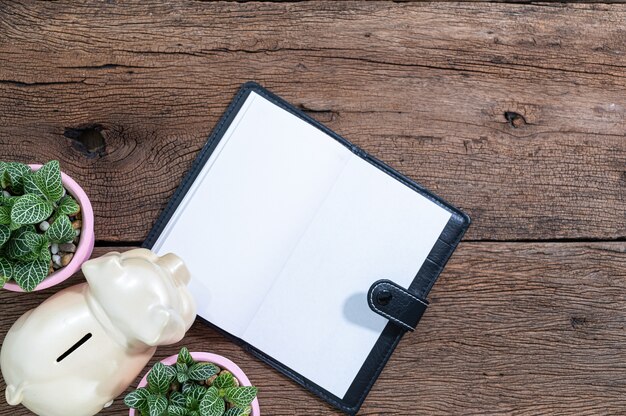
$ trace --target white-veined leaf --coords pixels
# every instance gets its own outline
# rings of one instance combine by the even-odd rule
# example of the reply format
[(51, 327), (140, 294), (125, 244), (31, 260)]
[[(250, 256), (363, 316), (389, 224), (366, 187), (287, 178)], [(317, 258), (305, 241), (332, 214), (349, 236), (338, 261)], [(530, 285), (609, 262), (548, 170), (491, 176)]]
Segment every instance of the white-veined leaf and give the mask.
[(14, 194), (22, 194), (24, 190), (23, 183), (23, 177), (31, 172), (31, 169), (26, 165), (21, 163), (15, 162), (8, 162), (6, 165), (6, 177), (8, 184), (11, 188)]
[(14, 232), (12, 237), (6, 246), (6, 252), (9, 257), (16, 259), (21, 259), (28, 258), (33, 259), (33, 257), (28, 255), (36, 252), (41, 243), (41, 236), (28, 227), (24, 226)]
[(174, 368), (163, 364), (159, 362), (160, 363), (156, 363), (149, 373), (147, 379), (150, 390), (154, 393), (166, 394), (169, 389), (171, 384), (174, 380), (176, 373)]
[(237, 386), (237, 384), (235, 380), (233, 375), (229, 372), (222, 372), (214, 381), (212, 385), (216, 387), (218, 389), (223, 389)]
[(2, 161), (0, 161), (0, 188), (6, 188), (8, 185), (8, 178), (6, 175), (7, 163)]
[(15, 263), (12, 277), (16, 282), (24, 291), (29, 292), (35, 289), (37, 285), (41, 283), (45, 279), (48, 274), (49, 268), (49, 263), (40, 260), (36, 260), (31, 262), (19, 262)]
[(183, 392), (187, 399), (191, 399), (196, 402), (199, 402), (203, 398), (207, 391), (206, 387), (199, 385), (195, 383), (188, 383), (183, 386), (184, 387)]
[(9, 227), (5, 225), (0, 225), (0, 247), (1, 247), (8, 241), (10, 237), (11, 231)]
[(243, 386), (239, 387), (233, 387), (229, 388), (224, 391), (224, 397), (227, 401), (231, 403), (237, 407), (243, 408), (249, 406), (256, 396), (258, 391), (257, 387), (251, 386)]
[(42, 186), (40, 185), (38, 175), (37, 177), (36, 172), (29, 172), (23, 176), (23, 180), (24, 192), (26, 194), (35, 194), (44, 198), (47, 198)]
[(185, 397), (183, 394), (177, 391), (173, 391), (170, 395), (170, 403), (173, 405), (181, 407), (185, 407), (186, 404)]
[(62, 197), (58, 204), (56, 212), (56, 216), (63, 215), (73, 215), (77, 214), (80, 208), (78, 202), (74, 198), (69, 195), (65, 195), (67, 196)]
[(245, 410), (237, 407), (233, 407), (229, 409), (222, 415), (225, 416), (248, 416), (249, 414), (250, 413)]
[(126, 395), (124, 399), (124, 403), (130, 408), (139, 409), (147, 405), (147, 400), (150, 395), (150, 393), (147, 389), (143, 388), (138, 389), (133, 391)]
[(171, 405), (167, 407), (168, 415), (169, 416), (187, 416), (188, 412), (186, 408), (184, 407), (179, 406), (175, 405)]
[(7, 225), (11, 224), (11, 207), (7, 206), (0, 206), (0, 225)]
[(48, 218), (52, 214), (53, 210), (52, 206), (49, 203), (38, 196), (33, 194), (28, 194), (22, 196), (16, 201), (11, 210), (11, 220), (17, 224), (36, 224)]
[(61, 215), (52, 223), (48, 229), (45, 234), (50, 241), (54, 243), (64, 243), (72, 240), (75, 236), (75, 232), (70, 221), (68, 217), (64, 215)]
[(155, 394), (151, 394), (147, 399), (148, 403), (149, 415), (152, 416), (164, 416), (167, 410), (167, 400), (165, 396)]
[(64, 194), (59, 161), (53, 160), (48, 162), (35, 172), (37, 183), (50, 202), (57, 202)]
[(13, 272), (13, 265), (8, 259), (1, 257), (0, 258), (0, 281), (3, 287), (6, 282), (12, 278)]
[(182, 347), (178, 355), (177, 359), (177, 363), (184, 364), (188, 366), (192, 366), (195, 362), (190, 353), (187, 347)]
[(190, 379), (196, 381), (202, 381), (207, 379), (220, 372), (220, 368), (214, 364), (210, 363), (206, 363), (196, 363), (191, 366), (187, 374)]
[(225, 411), (226, 406), (224, 400), (220, 396), (217, 388), (211, 386), (207, 391), (200, 403), (199, 410), (201, 416), (222, 416)]

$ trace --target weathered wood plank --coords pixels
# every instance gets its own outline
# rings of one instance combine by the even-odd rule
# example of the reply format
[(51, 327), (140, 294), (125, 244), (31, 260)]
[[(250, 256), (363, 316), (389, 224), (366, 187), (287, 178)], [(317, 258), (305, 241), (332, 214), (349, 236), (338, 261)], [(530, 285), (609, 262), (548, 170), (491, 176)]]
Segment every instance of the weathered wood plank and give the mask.
[[(623, 342), (626, 311), (623, 294), (626, 290), (626, 242), (609, 243), (464, 243), (457, 251), (431, 295), (432, 304), (415, 333), (409, 334), (404, 338), (363, 407), (362, 415), (510, 414), (521, 415), (548, 414), (620, 414), (626, 406), (626, 347)], [(228, 356), (238, 362), (261, 389), (260, 398), (264, 415), (322, 415), (338, 414), (296, 385), (259, 362), (202, 324), (196, 324), (182, 343), (196, 350), (208, 350)], [(4, 307), (0, 320), (2, 337), (19, 315), (38, 304), (58, 288), (39, 293), (23, 295), (0, 291), (0, 302)], [(28, 415), (24, 409), (0, 405), (0, 415)], [(119, 401), (102, 415), (119, 415), (125, 413)], [(158, 359), (174, 353), (179, 346), (159, 348)], [(100, 255), (108, 249), (97, 249), (95, 255)], [(83, 278), (76, 276), (68, 285)]]
[[(495, 240), (526, 239), (614, 239), (626, 237), (626, 142), (624, 138), (626, 97), (626, 7), (619, 5), (402, 4), (382, 2), (228, 3), (168, 3), (144, 2), (63, 4), (1, 3), (0, 9), (0, 153), (3, 158), (35, 162), (55, 158), (86, 187), (95, 205), (99, 241), (142, 241), (241, 82), (258, 80), (376, 156), (468, 211), (475, 221), (467, 238)], [(64, 131), (95, 124), (103, 128), (105, 146), (88, 152)]]

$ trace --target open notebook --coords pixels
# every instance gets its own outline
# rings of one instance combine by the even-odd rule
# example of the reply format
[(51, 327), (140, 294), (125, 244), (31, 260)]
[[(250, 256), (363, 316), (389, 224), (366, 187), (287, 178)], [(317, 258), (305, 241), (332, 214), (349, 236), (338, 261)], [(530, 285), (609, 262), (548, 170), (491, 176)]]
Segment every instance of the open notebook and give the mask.
[(171, 251), (182, 257), (193, 275), (190, 287), (198, 306), (198, 315), (242, 344), (248, 350), (347, 413), (356, 412), (404, 331), (417, 323), (426, 305), (424, 298), (470, 222), (465, 215), (425, 191), (256, 84), (244, 84), (144, 244), (160, 255)]

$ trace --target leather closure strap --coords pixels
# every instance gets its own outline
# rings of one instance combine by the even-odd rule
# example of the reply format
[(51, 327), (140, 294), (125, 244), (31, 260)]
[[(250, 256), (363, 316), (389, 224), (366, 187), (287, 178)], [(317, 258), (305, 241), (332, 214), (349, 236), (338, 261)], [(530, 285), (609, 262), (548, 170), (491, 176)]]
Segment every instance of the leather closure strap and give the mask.
[(389, 280), (379, 280), (372, 285), (368, 293), (368, 303), (371, 309), (378, 314), (386, 318), (391, 322), (409, 331), (413, 331), (417, 325), (428, 305), (427, 301), (419, 298), (400, 286)]

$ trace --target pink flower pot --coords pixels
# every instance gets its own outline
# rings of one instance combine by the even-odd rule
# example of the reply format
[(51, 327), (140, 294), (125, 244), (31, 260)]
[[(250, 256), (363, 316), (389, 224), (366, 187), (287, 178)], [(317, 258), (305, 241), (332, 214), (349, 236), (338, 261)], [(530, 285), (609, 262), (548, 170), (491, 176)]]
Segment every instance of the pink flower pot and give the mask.
[[(64, 173), (61, 173), (63, 185), (67, 190), (78, 202), (81, 208), (82, 218), (82, 225), (79, 243), (72, 259), (68, 265), (58, 270), (45, 278), (33, 291), (43, 290), (63, 282), (79, 270), (83, 263), (90, 258), (95, 244), (94, 225), (94, 216), (91, 204), (86, 194), (80, 186), (70, 177)], [(10, 281), (5, 284), (4, 288), (10, 291), (24, 292), (15, 282)], [(31, 164), (30, 167), (34, 170), (38, 169), (43, 165), (37, 164)]]
[[(221, 369), (230, 371), (242, 386), (251, 386), (251, 383), (243, 371), (232, 361), (222, 356), (210, 353), (200, 352), (190, 352), (193, 359), (199, 362), (210, 362), (220, 367)], [(259, 407), (258, 398), (255, 398), (251, 404), (252, 409), (251, 416), (260, 416), (260, 409)], [(171, 365), (176, 363), (178, 355), (173, 355), (161, 361), (164, 365)], [(139, 388), (147, 386), (147, 377), (148, 373), (146, 373), (137, 387)], [(136, 416), (135, 409), (130, 409), (129, 416)]]

